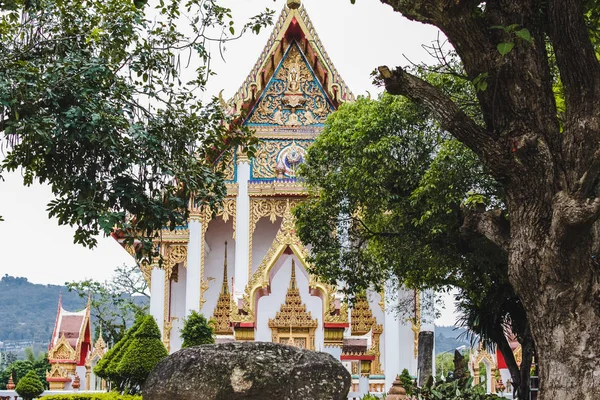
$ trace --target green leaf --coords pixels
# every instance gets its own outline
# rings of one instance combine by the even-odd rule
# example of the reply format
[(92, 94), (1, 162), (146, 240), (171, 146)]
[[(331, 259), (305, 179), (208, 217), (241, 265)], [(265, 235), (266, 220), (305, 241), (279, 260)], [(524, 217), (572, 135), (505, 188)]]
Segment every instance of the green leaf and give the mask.
[(497, 48), (501, 55), (504, 56), (510, 52), (514, 47), (514, 42), (504, 42), (497, 45)]
[(533, 43), (533, 40), (529, 31), (527, 28), (523, 28), (515, 32), (516, 36), (530, 43)]

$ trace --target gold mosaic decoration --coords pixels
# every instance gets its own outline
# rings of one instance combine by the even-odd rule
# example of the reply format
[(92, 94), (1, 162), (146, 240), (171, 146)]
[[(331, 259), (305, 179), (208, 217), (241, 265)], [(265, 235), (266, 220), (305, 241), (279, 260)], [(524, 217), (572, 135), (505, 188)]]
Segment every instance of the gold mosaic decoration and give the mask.
[(257, 125), (292, 126), (307, 126), (324, 124), (328, 115), (334, 111), (332, 106), (326, 97), (319, 82), (313, 74), (297, 43), (293, 41), (281, 65), (269, 83), (266, 89), (247, 122), (249, 126)]
[(383, 371), (380, 360), (381, 355), (380, 346), (380, 338), (383, 332), (383, 325), (377, 324), (375, 323), (373, 326), (371, 331), (372, 335), (372, 344), (370, 348), (366, 354), (375, 356), (375, 359), (372, 361), (371, 366), (370, 375), (383, 375)]
[[(307, 140), (263, 140), (258, 144), (255, 157), (252, 161), (252, 179), (269, 179), (276, 178), (278, 174), (277, 169), (278, 163), (282, 157), (288, 157), (289, 150), (295, 147), (295, 151), (303, 156), (312, 142)], [(295, 177), (295, 172), (291, 175), (289, 165), (285, 165), (287, 169), (284, 177)]]
[(232, 335), (233, 333), (230, 324), (230, 309), (231, 297), (229, 289), (227, 274), (227, 242), (225, 242), (224, 265), (223, 279), (221, 291), (213, 315), (215, 322), (215, 334), (220, 335)]
[(275, 343), (282, 343), (315, 350), (315, 331), (318, 325), (318, 319), (312, 319), (311, 313), (306, 310), (306, 306), (302, 301), (299, 290), (297, 286), (295, 271), (295, 262), (292, 258), (292, 270), (289, 287), (288, 288), (285, 301), (281, 306), (274, 319), (269, 319), (268, 325), (272, 332), (272, 341)]

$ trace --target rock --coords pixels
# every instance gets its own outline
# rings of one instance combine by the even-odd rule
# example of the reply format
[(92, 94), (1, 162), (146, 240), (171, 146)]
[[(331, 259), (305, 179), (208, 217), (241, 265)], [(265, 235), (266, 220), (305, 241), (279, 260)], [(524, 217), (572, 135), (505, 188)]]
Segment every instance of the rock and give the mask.
[(265, 400), (269, 399), (286, 400), (346, 400), (349, 392), (352, 377), (340, 362), (327, 353), (317, 352), (266, 342), (235, 342), (215, 345), (205, 345), (183, 349), (162, 360), (152, 372), (144, 384), (143, 391), (144, 400), (253, 400)]

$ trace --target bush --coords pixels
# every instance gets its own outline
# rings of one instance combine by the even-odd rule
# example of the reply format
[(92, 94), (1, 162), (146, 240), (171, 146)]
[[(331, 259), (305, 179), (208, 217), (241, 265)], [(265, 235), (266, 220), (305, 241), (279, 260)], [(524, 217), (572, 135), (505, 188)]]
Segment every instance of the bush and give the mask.
[(41, 400), (142, 400), (142, 396), (123, 395), (116, 393), (113, 392), (109, 393), (85, 394), (56, 395), (44, 396)]
[(102, 357), (94, 368), (94, 372), (97, 376), (106, 380), (110, 383), (112, 389), (117, 390), (121, 392), (125, 389), (122, 377), (117, 373), (117, 369), (122, 356), (127, 349), (130, 340), (135, 332), (137, 331), (145, 317), (143, 317), (138, 319), (130, 329), (126, 331), (125, 335), (121, 339), (114, 347), (108, 350), (106, 354)]
[(502, 400), (502, 398), (493, 394), (486, 394), (486, 389), (481, 385), (473, 386), (473, 378), (470, 378), (462, 380), (457, 380), (450, 382), (441, 382), (431, 386), (425, 386), (421, 388), (417, 387), (413, 388), (412, 394), (416, 399), (423, 400)]
[(39, 379), (35, 371), (36, 370), (30, 370), (24, 377), (20, 379), (15, 389), (19, 396), (26, 400), (31, 400), (38, 397), (44, 391), (44, 387), (42, 383)]
[(168, 352), (161, 340), (161, 335), (158, 327), (153, 317), (149, 315), (144, 318), (138, 329), (134, 334), (122, 356), (116, 369), (119, 376), (123, 378), (126, 384), (126, 392), (134, 394), (139, 392), (149, 374), (161, 360), (168, 356)]
[(181, 331), (181, 336), (183, 340), (182, 348), (184, 348), (206, 344), (214, 344), (214, 329), (204, 316), (195, 311), (192, 311), (189, 317), (184, 320), (184, 325)]

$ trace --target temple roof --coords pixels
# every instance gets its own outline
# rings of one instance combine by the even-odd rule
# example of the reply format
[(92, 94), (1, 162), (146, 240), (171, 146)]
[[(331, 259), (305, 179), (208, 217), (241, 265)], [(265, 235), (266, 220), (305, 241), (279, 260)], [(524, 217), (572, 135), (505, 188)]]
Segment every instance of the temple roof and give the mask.
[[(75, 312), (66, 311), (62, 306), (62, 295), (59, 299), (58, 309), (55, 326), (49, 348), (49, 359), (53, 353), (61, 353), (61, 360), (63, 355), (70, 353), (71, 348), (75, 353), (76, 357), (71, 360), (81, 365), (83, 365), (89, 349), (91, 331), (90, 320), (90, 307), (89, 302), (85, 309)], [(64, 349), (58, 349), (63, 345), (70, 348), (68, 352), (60, 351)], [(81, 347), (86, 342), (86, 348)]]
[(282, 60), (288, 53), (292, 45), (296, 44), (299, 51), (306, 62), (334, 108), (338, 107), (341, 103), (354, 100), (354, 96), (337, 71), (322, 44), (304, 6), (298, 0), (288, 1), (277, 21), (268, 41), (256, 64), (238, 91), (230, 102), (230, 106), (233, 106), (235, 113), (239, 113), (243, 110), (250, 111), (254, 107), (278, 69)]

